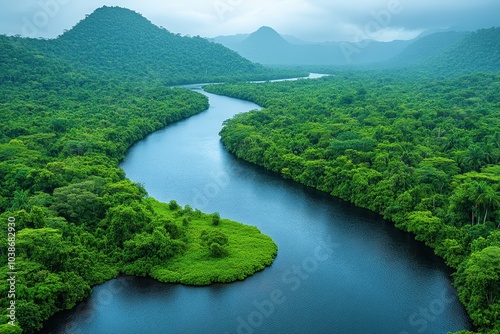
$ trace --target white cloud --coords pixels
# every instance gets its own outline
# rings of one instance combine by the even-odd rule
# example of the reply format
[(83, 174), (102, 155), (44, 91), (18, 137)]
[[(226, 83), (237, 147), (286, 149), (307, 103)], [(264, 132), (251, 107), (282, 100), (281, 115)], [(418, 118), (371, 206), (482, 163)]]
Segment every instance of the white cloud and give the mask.
[(55, 37), (70, 28), (86, 15), (102, 5), (127, 7), (140, 13), (157, 25), (161, 25), (172, 32), (210, 37), (240, 33), (249, 33), (264, 25), (271, 26), (281, 33), (294, 35), (305, 40), (319, 41), (324, 40), (355, 40), (373, 20), (373, 13), (380, 13), (398, 1), (403, 11), (392, 16), (390, 24), (371, 29), (373, 37), (379, 40), (398, 39), (409, 39), (422, 30), (451, 26), (460, 26), (472, 29), (483, 27), (499, 26), (500, 1), (496, 0), (363, 0), (342, 1), (322, 0), (159, 0), (138, 1), (134, 0), (20, 0), (2, 4), (2, 11), (0, 15), (0, 32), (9, 34), (26, 32), (28, 23), (36, 23), (36, 36)]

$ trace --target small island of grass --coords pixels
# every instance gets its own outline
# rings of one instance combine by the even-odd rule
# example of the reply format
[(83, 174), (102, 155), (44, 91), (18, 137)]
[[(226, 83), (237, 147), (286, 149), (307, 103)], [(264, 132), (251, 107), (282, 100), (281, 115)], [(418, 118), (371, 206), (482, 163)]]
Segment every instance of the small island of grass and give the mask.
[[(162, 282), (187, 284), (192, 285), (206, 285), (214, 283), (227, 283), (243, 279), (263, 269), (272, 263), (277, 253), (277, 246), (270, 237), (261, 233), (258, 228), (233, 221), (219, 218), (218, 213), (206, 214), (198, 210), (193, 210), (188, 206), (181, 208), (175, 201), (165, 204), (150, 198), (146, 200), (152, 207), (159, 221), (157, 225), (166, 230), (173, 239), (169, 246), (180, 251), (165, 261), (160, 260), (161, 252), (146, 253), (132, 263), (124, 264), (124, 273), (141, 276), (148, 275)], [(140, 242), (135, 239), (143, 239), (140, 234), (133, 240), (125, 243), (126, 257), (128, 251), (137, 250)]]

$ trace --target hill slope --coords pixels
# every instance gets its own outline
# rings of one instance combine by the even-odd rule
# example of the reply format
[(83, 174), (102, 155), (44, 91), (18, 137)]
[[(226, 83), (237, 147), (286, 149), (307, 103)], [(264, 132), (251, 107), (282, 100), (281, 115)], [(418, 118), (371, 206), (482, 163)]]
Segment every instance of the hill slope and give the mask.
[(455, 44), (444, 50), (433, 55), (423, 66), (432, 67), (443, 74), (449, 74), (458, 75), (475, 72), (496, 73), (500, 73), (500, 28), (483, 29), (467, 34)]
[(408, 46), (397, 56), (391, 61), (400, 64), (407, 64), (427, 59), (436, 53), (449, 47), (464, 37), (467, 34), (464, 32), (438, 32), (440, 33), (435, 33), (419, 38)]
[(478, 72), (500, 74), (500, 28), (495, 28), (483, 29), (473, 32), (449, 32), (435, 33), (421, 38), (410, 45), (399, 55), (383, 65), (390, 68), (408, 68), (419, 71), (425, 75), (430, 75), (444, 77), (457, 77), (466, 74)]
[(271, 71), (240, 56), (235, 52), (200, 37), (183, 37), (156, 26), (136, 12), (121, 7), (104, 7), (98, 9), (81, 21), (73, 28), (54, 40), (23, 40), (42, 52), (60, 57), (78, 68), (105, 75), (118, 76), (123, 79), (132, 79), (157, 80), (171, 84), (213, 81), (226, 81), (236, 79), (266, 79), (279, 77), (285, 74)]

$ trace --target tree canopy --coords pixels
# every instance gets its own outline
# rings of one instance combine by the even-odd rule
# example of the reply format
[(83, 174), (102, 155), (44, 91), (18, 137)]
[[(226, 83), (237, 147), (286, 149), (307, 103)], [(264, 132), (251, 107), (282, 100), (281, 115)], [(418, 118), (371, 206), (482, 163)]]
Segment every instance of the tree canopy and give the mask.
[[(91, 288), (123, 273), (142, 276), (148, 275), (162, 281), (199, 285), (243, 279), (272, 263), (277, 251), (275, 243), (257, 229), (219, 218), (219, 226), (213, 226), (213, 216), (174, 205), (161, 204), (148, 197), (144, 187), (127, 179), (118, 165), (131, 145), (156, 130), (207, 109), (208, 101), (205, 96), (183, 88), (170, 88), (152, 81), (124, 80), (112, 74), (103, 75), (80, 69), (75, 65), (30, 46), (31, 41), (0, 36), (0, 178), (1, 276), (5, 279), (12, 270), (16, 272), (15, 296), (11, 299), (10, 284), (4, 279), (0, 286), (0, 304), (2, 311), (1, 333), (34, 333), (42, 327), (44, 321), (60, 310), (70, 309), (90, 294)], [(197, 250), (206, 246), (199, 237), (202, 230), (216, 230), (217, 228), (240, 244), (214, 250), (218, 256), (226, 253), (230, 256), (206, 259), (205, 253), (199, 254)], [(8, 267), (8, 253), (14, 246), (16, 255), (14, 268)], [(7, 317), (11, 301), (15, 301), (15, 320)], [(9, 225), (14, 218), (15, 228)], [(197, 271), (188, 271), (196, 265)]]
[(285, 177), (326, 192), (379, 213), (430, 246), (453, 268), (458, 268), (455, 285), (475, 325), (481, 330), (500, 330), (498, 277), (495, 273), (495, 250), (499, 247), (500, 209), (500, 95), (500, 76), (491, 74), (473, 74), (453, 79), (440, 80), (423, 76), (414, 76), (407, 72), (394, 73), (351, 71), (316, 80), (259, 84), (212, 85), (205, 88), (209, 92), (250, 100), (265, 107), (263, 110), (240, 114), (227, 121), (220, 134), (225, 147), (238, 157), (267, 168)]

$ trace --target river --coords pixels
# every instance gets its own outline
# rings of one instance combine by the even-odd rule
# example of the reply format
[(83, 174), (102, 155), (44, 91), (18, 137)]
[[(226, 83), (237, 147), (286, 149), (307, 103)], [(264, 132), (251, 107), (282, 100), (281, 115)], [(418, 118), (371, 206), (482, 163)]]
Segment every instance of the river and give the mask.
[(279, 247), (278, 255), (272, 266), (243, 281), (229, 284), (217, 284), (207, 287), (192, 287), (174, 284), (164, 284), (145, 278), (121, 277), (94, 288), (91, 296), (72, 310), (61, 313), (52, 318), (46, 326), (45, 333), (97, 334), (174, 333), (303, 333), (445, 333), (470, 328), (469, 320), (450, 282), (450, 271), (431, 250), (377, 215), (327, 195), (281, 178), (277, 175), (237, 159), (225, 151), (218, 136), (223, 121), (238, 113), (261, 108), (251, 102), (205, 93), (197, 84), (188, 87), (209, 96), (210, 108), (204, 112), (152, 134), (131, 148), (121, 166), (131, 180), (143, 183), (151, 196), (166, 202), (174, 199), (182, 205), (188, 204), (207, 213), (218, 211), (222, 217), (257, 226), (264, 233), (272, 237)]

